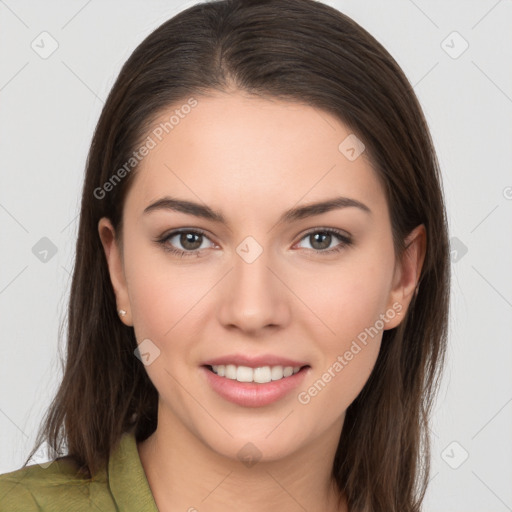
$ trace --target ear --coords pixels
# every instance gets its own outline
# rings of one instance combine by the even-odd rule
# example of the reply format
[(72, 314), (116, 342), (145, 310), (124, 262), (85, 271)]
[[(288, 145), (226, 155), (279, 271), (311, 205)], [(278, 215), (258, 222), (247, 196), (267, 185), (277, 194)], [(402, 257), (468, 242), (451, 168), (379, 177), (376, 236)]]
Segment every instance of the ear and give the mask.
[(401, 313), (396, 315), (386, 323), (386, 329), (391, 329), (399, 325), (404, 317), (413, 298), (417, 291), (418, 283), (426, 252), (426, 232), (425, 227), (422, 223), (410, 233), (405, 240), (405, 249), (401, 261), (398, 261), (395, 267), (392, 289), (389, 296), (388, 308)]
[(103, 217), (98, 224), (98, 230), (101, 242), (104, 249), (109, 271), (111, 281), (116, 298), (117, 310), (122, 310), (126, 311), (126, 315), (120, 317), (121, 321), (126, 325), (131, 326), (131, 311), (124, 270), (122, 256), (122, 250), (116, 238), (114, 229), (109, 218)]

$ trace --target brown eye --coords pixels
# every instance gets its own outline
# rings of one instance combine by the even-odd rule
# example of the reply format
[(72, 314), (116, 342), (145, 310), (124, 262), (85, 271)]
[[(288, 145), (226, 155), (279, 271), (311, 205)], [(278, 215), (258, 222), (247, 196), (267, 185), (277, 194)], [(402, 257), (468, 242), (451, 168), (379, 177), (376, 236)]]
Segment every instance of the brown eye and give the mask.
[(327, 249), (330, 245), (332, 240), (332, 234), (324, 232), (319, 232), (309, 236), (310, 240), (312, 241), (311, 244), (314, 249), (323, 250)]
[(182, 247), (186, 249), (191, 251), (196, 250), (201, 246), (202, 240), (203, 235), (191, 232), (181, 233), (176, 236), (179, 236), (179, 241)]
[(325, 253), (329, 254), (335, 252), (340, 251), (344, 248), (352, 244), (351, 238), (339, 231), (332, 229), (317, 229), (316, 231), (312, 231), (306, 234), (301, 240), (309, 240), (310, 247), (305, 247), (320, 254)]
[(183, 230), (181, 231), (174, 231), (164, 236), (160, 239), (156, 241), (163, 246), (164, 250), (182, 256), (199, 256), (202, 250), (209, 247), (203, 245), (204, 242), (209, 240), (207, 236), (202, 232), (193, 230)]

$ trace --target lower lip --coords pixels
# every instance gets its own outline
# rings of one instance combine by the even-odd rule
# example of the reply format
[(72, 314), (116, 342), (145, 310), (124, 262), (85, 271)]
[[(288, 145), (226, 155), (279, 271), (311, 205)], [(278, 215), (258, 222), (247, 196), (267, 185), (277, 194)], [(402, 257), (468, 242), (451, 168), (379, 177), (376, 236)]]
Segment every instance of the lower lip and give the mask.
[(285, 396), (298, 386), (303, 380), (310, 367), (303, 367), (299, 372), (288, 377), (266, 383), (245, 383), (219, 376), (203, 365), (201, 368), (210, 386), (222, 397), (228, 401), (244, 407), (261, 407), (275, 402)]

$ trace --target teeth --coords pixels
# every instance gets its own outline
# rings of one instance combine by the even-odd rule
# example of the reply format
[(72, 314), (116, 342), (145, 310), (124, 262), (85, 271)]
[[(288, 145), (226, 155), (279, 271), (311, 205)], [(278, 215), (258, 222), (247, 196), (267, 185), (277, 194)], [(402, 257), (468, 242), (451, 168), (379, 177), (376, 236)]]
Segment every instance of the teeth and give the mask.
[(293, 367), (289, 366), (285, 367), (281, 366), (267, 366), (254, 368), (243, 366), (229, 365), (212, 365), (213, 372), (220, 376), (241, 382), (245, 382), (266, 383), (288, 377), (296, 373), (300, 370), (301, 366)]
[(227, 365), (225, 368), (225, 377), (231, 379), (235, 380), (237, 377), (237, 373), (236, 366), (234, 365)]

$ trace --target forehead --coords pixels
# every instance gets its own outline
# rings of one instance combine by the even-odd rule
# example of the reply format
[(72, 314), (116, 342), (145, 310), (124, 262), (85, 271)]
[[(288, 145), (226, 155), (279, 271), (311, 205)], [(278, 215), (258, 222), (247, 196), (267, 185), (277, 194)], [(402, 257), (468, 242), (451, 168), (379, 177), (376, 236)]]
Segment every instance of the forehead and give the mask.
[(285, 208), (301, 203), (313, 202), (340, 195), (350, 197), (372, 205), (372, 209), (386, 208), (384, 194), (379, 181), (364, 151), (354, 160), (354, 151), (347, 153), (347, 148), (359, 152), (362, 148), (349, 128), (333, 115), (302, 103), (249, 96), (242, 93), (217, 93), (210, 96), (196, 96), (194, 108), (181, 108), (186, 102), (171, 106), (157, 117), (147, 134), (153, 147), (141, 161), (126, 201), (141, 210), (151, 202), (167, 194), (204, 202), (219, 210), (228, 209), (231, 204), (236, 212), (252, 208), (272, 210), (273, 205)]

